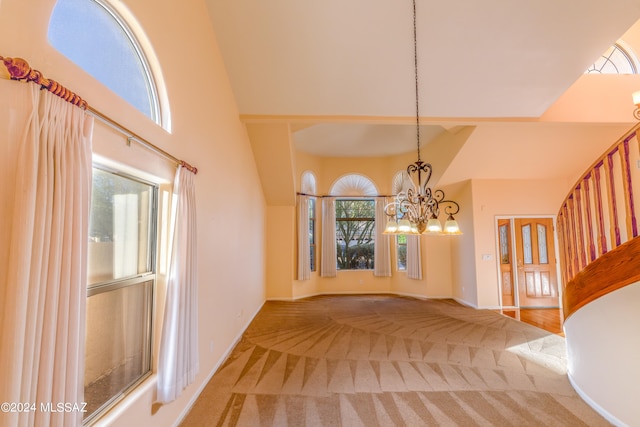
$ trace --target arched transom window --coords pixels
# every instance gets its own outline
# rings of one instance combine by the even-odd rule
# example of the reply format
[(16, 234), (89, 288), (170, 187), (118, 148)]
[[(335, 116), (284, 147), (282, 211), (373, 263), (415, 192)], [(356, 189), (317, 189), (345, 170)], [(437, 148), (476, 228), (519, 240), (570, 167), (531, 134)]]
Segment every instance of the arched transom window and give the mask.
[[(58, 0), (51, 15), (48, 31), (48, 39), (51, 45), (95, 78), (158, 124), (169, 130), (169, 123), (163, 123), (157, 86), (148, 58), (130, 27), (118, 12), (106, 0)], [(169, 121), (165, 114), (165, 121)]]
[(403, 170), (396, 173), (393, 179), (392, 184), (392, 194), (395, 195), (402, 191), (407, 191), (408, 189), (413, 187), (410, 177), (406, 170)]
[(587, 69), (586, 73), (591, 74), (637, 74), (638, 72), (637, 61), (631, 51), (625, 48), (622, 43), (616, 43), (607, 50), (592, 66)]
[(317, 190), (316, 189), (316, 181), (315, 177), (313, 173), (309, 171), (305, 171), (302, 175), (301, 184), (301, 192), (307, 194), (311, 195), (315, 195)]
[(364, 176), (357, 174), (350, 174), (342, 177), (335, 182), (331, 188), (330, 194), (336, 196), (366, 196), (375, 197), (377, 194), (377, 189), (371, 180)]

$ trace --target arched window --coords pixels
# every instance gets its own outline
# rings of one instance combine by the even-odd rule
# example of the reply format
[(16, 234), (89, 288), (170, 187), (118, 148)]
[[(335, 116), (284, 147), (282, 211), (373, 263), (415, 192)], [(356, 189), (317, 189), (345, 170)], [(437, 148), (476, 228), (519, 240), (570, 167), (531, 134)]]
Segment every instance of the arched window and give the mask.
[(338, 197), (335, 202), (337, 266), (338, 270), (374, 269), (375, 250), (375, 202), (374, 198), (377, 194), (377, 190), (374, 184), (366, 177), (356, 174), (350, 174), (342, 177), (334, 183), (329, 194)]
[(316, 179), (313, 173), (309, 171), (305, 171), (302, 175), (301, 184), (301, 192), (307, 194), (311, 195), (315, 195), (317, 190), (316, 189)]
[(116, 9), (104, 0), (58, 0), (52, 12), (48, 30), (48, 39), (51, 45), (87, 72), (159, 125), (169, 130), (168, 114), (162, 114), (157, 84), (148, 58), (131, 28)]
[(414, 186), (411, 180), (409, 175), (405, 169), (396, 173), (393, 179), (392, 184), (392, 194), (395, 195), (402, 191), (406, 191)]
[(592, 66), (587, 69), (586, 73), (591, 74), (637, 74), (638, 70), (637, 61), (631, 51), (623, 46), (623, 42), (618, 42), (609, 48)]
[(336, 196), (368, 196), (373, 197), (378, 194), (377, 190), (373, 182), (364, 176), (357, 174), (350, 174), (342, 177), (335, 182), (331, 188), (330, 194)]

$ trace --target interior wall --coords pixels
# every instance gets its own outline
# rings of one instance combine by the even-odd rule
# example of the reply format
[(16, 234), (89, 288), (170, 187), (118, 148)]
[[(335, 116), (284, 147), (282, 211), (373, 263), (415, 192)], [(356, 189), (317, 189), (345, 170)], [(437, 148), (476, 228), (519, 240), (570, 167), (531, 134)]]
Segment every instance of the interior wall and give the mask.
[(411, 279), (407, 277), (406, 271), (397, 271), (395, 260), (395, 253), (392, 259), (393, 283), (393, 291), (398, 294), (414, 296), (421, 298), (451, 298), (453, 289), (452, 282), (451, 249), (452, 240), (456, 239), (460, 236), (435, 236), (425, 235), (420, 237), (421, 246), (422, 280)]
[(294, 207), (286, 206), (267, 206), (267, 234), (273, 237), (268, 239), (266, 248), (267, 258), (267, 283), (266, 298), (271, 299), (291, 299), (293, 295), (292, 285), (296, 269), (296, 258), (295, 254), (297, 247), (295, 240), (296, 218), (297, 212)]
[(477, 263), (475, 255), (475, 243), (476, 239), (475, 226), (475, 214), (473, 192), (474, 184), (471, 180), (460, 183), (457, 191), (452, 193), (452, 197), (461, 205), (461, 210), (456, 219), (463, 234), (455, 237), (451, 244), (451, 264), (452, 286), (452, 296), (461, 303), (474, 307), (478, 306), (477, 298), (476, 279), (476, 267)]
[(587, 402), (616, 425), (636, 425), (640, 417), (640, 407), (637, 403), (640, 377), (640, 365), (637, 360), (640, 349), (640, 335), (637, 328), (640, 323), (640, 283), (635, 283), (601, 297), (581, 308), (569, 317), (564, 324), (568, 355), (568, 366), (569, 376), (575, 388)]
[[(0, 7), (0, 55), (25, 58), (33, 67), (77, 92), (95, 108), (168, 152), (197, 166), (196, 186), (199, 266), (198, 270), (200, 371), (195, 380), (176, 401), (165, 405), (155, 405), (155, 375), (150, 378), (106, 416), (99, 424), (172, 426), (180, 418), (265, 299), (266, 206), (251, 148), (244, 126), (240, 123), (235, 101), (207, 14), (207, 8), (203, 0), (192, 1), (188, 8), (179, 3), (148, 0), (127, 0), (126, 5), (142, 26), (157, 55), (166, 83), (172, 119), (172, 132), (168, 133), (76, 66), (48, 45), (46, 35), (50, 13), (55, 0), (2, 0)], [(96, 151), (107, 158), (116, 157), (116, 163), (142, 175), (147, 174), (158, 182), (170, 181), (175, 166), (136, 144), (127, 147), (124, 138), (119, 137), (113, 142), (94, 138)], [(2, 156), (0, 169), (4, 170), (9, 157)], [(4, 204), (0, 207), (0, 217), (5, 217), (7, 208)], [(199, 76), (206, 76), (206, 81), (200, 81)]]
[(279, 123), (273, 124), (255, 123), (246, 125), (248, 135), (250, 140), (266, 201), (269, 206), (294, 206), (296, 184), (293, 168), (293, 151), (290, 133), (289, 125)]

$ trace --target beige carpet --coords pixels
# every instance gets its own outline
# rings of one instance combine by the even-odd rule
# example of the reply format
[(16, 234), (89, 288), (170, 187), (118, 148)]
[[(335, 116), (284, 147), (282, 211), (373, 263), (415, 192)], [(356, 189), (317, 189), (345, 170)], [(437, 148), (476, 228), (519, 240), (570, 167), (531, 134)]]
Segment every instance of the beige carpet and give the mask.
[(354, 296), (321, 296), (293, 302), (267, 302), (251, 324), (228, 359), (213, 377), (183, 422), (183, 426), (557, 426), (598, 426), (609, 424), (582, 401), (566, 379), (565, 339), (493, 312), (464, 307), (451, 300), (422, 300), (393, 296)]

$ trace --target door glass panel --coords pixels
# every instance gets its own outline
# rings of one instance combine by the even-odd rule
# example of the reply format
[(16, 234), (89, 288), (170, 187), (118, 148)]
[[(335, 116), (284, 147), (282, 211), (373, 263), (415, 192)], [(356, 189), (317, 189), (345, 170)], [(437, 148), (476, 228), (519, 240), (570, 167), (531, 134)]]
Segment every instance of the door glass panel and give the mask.
[(539, 263), (542, 264), (548, 264), (548, 256), (546, 236), (547, 233), (546, 226), (541, 224), (537, 224), (538, 241)]
[(522, 226), (522, 236), (524, 257), (524, 264), (533, 264), (532, 249), (532, 245), (531, 226), (530, 224)]
[(509, 236), (508, 235), (508, 224), (504, 224), (499, 227), (500, 250), (501, 264), (509, 264), (510, 262), (509, 258), (508, 241)]

